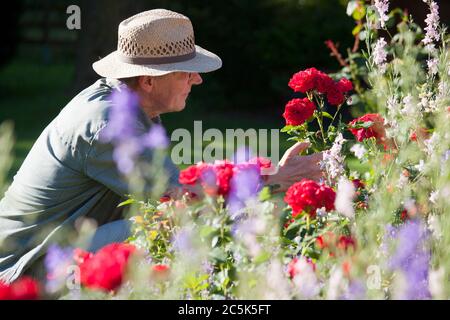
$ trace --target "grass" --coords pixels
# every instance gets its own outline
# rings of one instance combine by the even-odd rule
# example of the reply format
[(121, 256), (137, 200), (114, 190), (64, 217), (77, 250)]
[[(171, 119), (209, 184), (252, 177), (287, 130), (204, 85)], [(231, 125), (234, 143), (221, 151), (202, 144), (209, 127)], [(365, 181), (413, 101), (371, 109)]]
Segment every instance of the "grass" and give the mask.
[[(71, 85), (75, 70), (73, 65), (68, 63), (62, 63), (43, 64), (24, 59), (17, 59), (0, 69), (0, 90), (2, 94), (0, 101), (0, 123), (8, 119), (14, 121), (16, 141), (14, 148), (14, 161), (8, 176), (9, 182), (19, 168), (35, 141), (42, 131), (71, 99)], [(193, 121), (202, 119), (203, 132), (209, 128), (216, 128), (222, 131), (225, 137), (225, 129), (232, 129), (241, 128), (245, 130), (250, 128), (261, 129), (281, 128), (283, 126), (282, 111), (282, 106), (278, 117), (262, 113), (258, 114), (246, 112), (219, 112), (214, 110), (214, 105), (204, 105), (197, 94), (207, 85), (206, 81), (202, 86), (193, 88), (192, 93), (188, 101), (186, 109), (181, 112), (164, 114), (162, 119), (169, 135), (177, 128), (185, 128), (189, 131), (193, 132)], [(280, 135), (280, 157), (293, 142), (287, 142), (284, 136)], [(204, 146), (210, 142), (203, 142)], [(223, 148), (230, 148), (229, 144)]]

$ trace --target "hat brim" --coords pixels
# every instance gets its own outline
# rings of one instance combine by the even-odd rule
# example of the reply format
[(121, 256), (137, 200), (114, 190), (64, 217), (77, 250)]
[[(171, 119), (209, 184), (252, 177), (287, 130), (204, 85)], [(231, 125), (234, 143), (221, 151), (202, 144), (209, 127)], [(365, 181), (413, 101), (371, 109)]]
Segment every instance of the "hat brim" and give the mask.
[(118, 52), (115, 51), (100, 60), (95, 62), (92, 66), (95, 72), (101, 76), (115, 79), (146, 75), (153, 76), (159, 76), (174, 72), (196, 72), (201, 73), (210, 72), (219, 69), (222, 65), (221, 59), (216, 55), (196, 45), (196, 53), (195, 57), (187, 61), (165, 64), (141, 65), (122, 62), (118, 57)]

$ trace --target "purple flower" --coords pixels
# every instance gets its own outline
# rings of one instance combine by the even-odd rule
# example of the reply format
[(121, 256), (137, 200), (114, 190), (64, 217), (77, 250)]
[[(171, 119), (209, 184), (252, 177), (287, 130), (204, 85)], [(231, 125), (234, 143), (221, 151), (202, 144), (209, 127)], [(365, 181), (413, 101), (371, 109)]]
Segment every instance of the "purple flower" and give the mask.
[(366, 299), (366, 290), (365, 286), (361, 281), (357, 280), (352, 280), (349, 285), (347, 291), (343, 294), (342, 299), (347, 300), (362, 300)]
[(431, 255), (427, 245), (427, 241), (429, 237), (427, 230), (419, 220), (411, 220), (404, 224), (398, 231), (396, 238), (397, 244), (395, 252), (388, 264), (391, 269), (401, 271), (405, 277), (406, 283), (405, 289), (401, 291), (400, 299), (426, 299), (431, 297), (428, 287), (428, 274)]
[(230, 182), (230, 192), (227, 200), (230, 210), (233, 215), (237, 213), (241, 209), (245, 207), (245, 203), (247, 200), (256, 198), (262, 187), (260, 172), (259, 166), (255, 164), (251, 164), (241, 164), (237, 166), (237, 170), (233, 176)]
[(136, 122), (139, 109), (138, 102), (138, 96), (128, 88), (124, 87), (113, 91), (110, 96), (112, 106), (109, 115), (109, 121), (106, 127), (103, 131), (100, 138), (105, 142), (114, 142), (126, 140), (136, 135)]
[(143, 136), (142, 139), (143, 145), (150, 148), (157, 149), (164, 149), (168, 147), (169, 143), (169, 141), (165, 130), (163, 126), (159, 124), (153, 124), (148, 133)]
[(194, 245), (194, 238), (193, 240), (194, 235), (192, 229), (184, 227), (175, 234), (172, 239), (172, 247), (175, 251), (181, 255), (186, 257), (195, 258), (197, 255)]
[(429, 1), (430, 12), (427, 16), (425, 20), (427, 26), (425, 27), (426, 33), (425, 37), (422, 41), (426, 46), (429, 51), (434, 51), (434, 46), (433, 41), (439, 41), (439, 35), (438, 31), (439, 21), (439, 8), (438, 4), (434, 1)]
[(388, 12), (389, 4), (389, 0), (375, 0), (375, 2), (374, 4), (380, 17), (380, 22), (381, 28), (384, 28), (385, 26), (385, 21), (386, 23), (389, 19), (389, 18), (386, 13)]
[(140, 139), (135, 138), (131, 138), (127, 141), (123, 141), (116, 143), (113, 153), (113, 158), (116, 163), (118, 168), (120, 172), (124, 174), (130, 174), (134, 167), (135, 161), (138, 156), (143, 149), (142, 145), (139, 140)]
[(44, 260), (44, 264), (47, 274), (46, 290), (51, 293), (57, 292), (64, 284), (65, 280), (67, 276), (67, 268), (72, 264), (73, 260), (73, 248), (68, 247), (66, 248), (62, 248), (55, 244), (51, 244), (47, 250), (47, 253)]

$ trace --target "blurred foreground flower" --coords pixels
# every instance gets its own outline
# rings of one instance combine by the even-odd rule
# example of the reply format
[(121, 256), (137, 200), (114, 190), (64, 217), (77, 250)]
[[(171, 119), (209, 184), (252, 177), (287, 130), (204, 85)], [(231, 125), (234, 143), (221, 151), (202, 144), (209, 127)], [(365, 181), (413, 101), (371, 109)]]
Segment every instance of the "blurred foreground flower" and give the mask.
[(28, 276), (24, 276), (9, 285), (0, 282), (0, 300), (35, 300), (39, 298), (40, 294), (39, 283), (32, 278)]

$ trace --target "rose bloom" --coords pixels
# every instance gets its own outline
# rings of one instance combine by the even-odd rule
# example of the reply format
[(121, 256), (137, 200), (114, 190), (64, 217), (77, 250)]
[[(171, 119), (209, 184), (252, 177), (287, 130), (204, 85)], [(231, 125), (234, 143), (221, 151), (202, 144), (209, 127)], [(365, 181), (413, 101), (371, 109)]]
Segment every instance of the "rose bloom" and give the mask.
[(314, 112), (316, 108), (313, 102), (306, 98), (301, 99), (297, 98), (289, 101), (286, 106), (283, 115), (286, 121), (286, 125), (291, 125), (295, 126), (303, 124), (306, 120), (313, 116)]
[(39, 285), (37, 281), (32, 278), (28, 276), (22, 276), (21, 278), (8, 285), (3, 283), (0, 280), (0, 300), (38, 300), (40, 293)]
[(290, 80), (288, 84), (295, 92), (300, 92), (305, 93), (308, 91), (315, 89), (316, 85), (317, 77), (319, 71), (317, 69), (313, 68), (309, 68), (309, 69), (304, 70), (294, 74)]
[(214, 165), (214, 171), (216, 175), (216, 179), (217, 187), (218, 187), (217, 194), (220, 195), (227, 196), (230, 189), (230, 181), (234, 173), (234, 165), (231, 163), (227, 161), (217, 161)]
[(334, 106), (338, 106), (345, 102), (345, 97), (342, 91), (341, 92), (337, 86), (338, 85), (332, 85), (327, 92), (327, 100), (330, 104)]
[(316, 89), (319, 93), (324, 94), (326, 93), (335, 87), (335, 83), (334, 81), (331, 77), (324, 73), (320, 71), (318, 71), (316, 75)]
[(179, 183), (181, 184), (190, 185), (194, 185), (197, 181), (199, 177), (200, 173), (199, 167), (196, 165), (192, 165), (185, 169), (180, 171), (179, 176)]
[(347, 236), (341, 235), (338, 240), (337, 244), (337, 248), (347, 251), (349, 248), (353, 248), (354, 251), (356, 247), (356, 243), (355, 241), (351, 236)]
[(338, 90), (344, 93), (345, 93), (352, 90), (353, 88), (352, 82), (344, 77), (338, 81), (337, 86)]
[(335, 191), (329, 187), (323, 184), (319, 184), (313, 180), (303, 179), (301, 181), (294, 184), (287, 190), (284, 200), (292, 209), (293, 217), (295, 217), (303, 211), (314, 218), (316, 214), (316, 210), (324, 207), (328, 211), (334, 209), (334, 203), (336, 196)]
[(372, 126), (368, 128), (358, 128), (360, 129), (350, 128), (351, 133), (356, 137), (359, 142), (372, 137), (376, 138), (377, 143), (382, 144), (386, 147), (386, 134), (384, 124), (384, 119), (381, 115), (377, 114), (367, 114), (363, 116), (355, 119), (350, 122), (349, 125), (352, 126), (359, 122), (373, 122)]
[(75, 254), (79, 256), (74, 257), (76, 261), (80, 261), (80, 256), (82, 257), (81, 262), (79, 265), (80, 271), (80, 276), (81, 284), (88, 288), (95, 289), (99, 289), (105, 291), (110, 291), (114, 290), (122, 284), (129, 258), (137, 249), (134, 245), (122, 243), (112, 243), (102, 248), (97, 252), (95, 254), (79, 251)]

